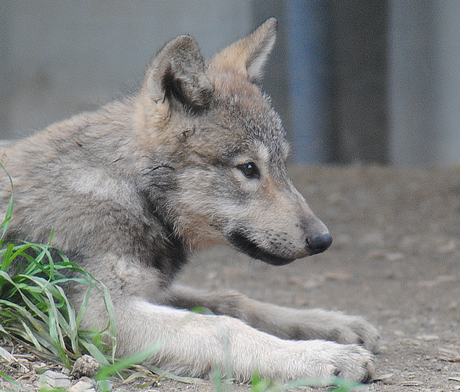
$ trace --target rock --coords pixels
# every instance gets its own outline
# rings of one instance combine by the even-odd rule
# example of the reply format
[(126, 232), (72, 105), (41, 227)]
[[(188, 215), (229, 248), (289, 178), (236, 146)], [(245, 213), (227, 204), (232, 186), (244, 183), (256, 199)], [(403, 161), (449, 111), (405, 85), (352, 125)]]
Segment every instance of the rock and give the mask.
[(69, 387), (68, 392), (96, 392), (96, 390), (91, 382), (85, 380), (81, 380), (78, 382), (70, 388)]
[(42, 374), (39, 379), (39, 383), (42, 385), (43, 389), (50, 388), (48, 387), (55, 388), (59, 388), (66, 389), (70, 387), (71, 383), (70, 378), (64, 374), (50, 370), (48, 370)]

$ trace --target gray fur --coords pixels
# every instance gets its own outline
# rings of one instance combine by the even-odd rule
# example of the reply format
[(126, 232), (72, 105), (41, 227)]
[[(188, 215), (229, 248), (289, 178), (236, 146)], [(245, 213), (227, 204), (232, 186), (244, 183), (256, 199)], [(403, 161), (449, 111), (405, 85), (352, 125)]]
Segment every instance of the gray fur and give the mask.
[[(276, 20), (270, 18), (252, 34), (225, 49), (207, 63), (202, 60), (197, 44), (191, 36), (180, 36), (166, 44), (150, 64), (143, 84), (138, 94), (108, 105), (93, 113), (84, 113), (49, 127), (36, 135), (7, 147), (0, 154), (0, 159), (14, 180), (15, 208), (7, 236), (34, 241), (47, 241), (52, 227), (55, 233), (52, 243), (109, 287), (114, 302), (119, 356), (129, 355), (159, 342), (164, 344), (148, 361), (179, 374), (205, 377), (214, 366), (223, 372), (229, 360), (235, 379), (248, 380), (256, 370), (264, 377), (286, 380), (338, 376), (357, 381), (369, 380), (372, 376), (372, 356), (368, 350), (375, 350), (378, 337), (376, 329), (361, 318), (320, 310), (292, 310), (254, 301), (236, 293), (206, 293), (172, 285), (173, 279), (192, 251), (224, 243), (272, 264), (281, 264), (325, 250), (330, 245), (330, 237), (325, 226), (313, 213), (287, 176), (285, 166), (288, 150), (281, 122), (267, 98), (253, 82), (260, 79), (263, 65), (274, 43)], [(83, 324), (87, 328), (102, 328), (108, 323), (102, 300), (95, 293), (90, 300)], [(1, 176), (0, 205), (5, 210), (10, 194), (8, 178)], [(187, 309), (205, 305), (217, 315), (190, 314)], [(82, 300), (80, 288), (71, 287), (68, 294), (77, 307)]]

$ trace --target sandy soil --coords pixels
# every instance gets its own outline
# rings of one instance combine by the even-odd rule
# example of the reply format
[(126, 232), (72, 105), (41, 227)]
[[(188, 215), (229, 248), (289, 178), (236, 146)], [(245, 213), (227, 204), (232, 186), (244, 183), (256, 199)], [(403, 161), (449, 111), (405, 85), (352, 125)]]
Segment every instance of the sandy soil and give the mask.
[[(439, 170), (402, 169), (360, 166), (344, 167), (313, 167), (299, 166), (291, 170), (292, 178), (315, 212), (328, 226), (335, 239), (331, 248), (323, 254), (300, 260), (284, 267), (274, 267), (248, 258), (230, 249), (215, 249), (196, 256), (181, 276), (181, 282), (203, 288), (231, 288), (257, 299), (292, 307), (319, 307), (364, 316), (381, 330), (381, 351), (375, 359), (377, 381), (367, 386), (370, 391), (447, 391), (460, 390), (460, 168)], [(148, 388), (161, 392), (193, 390), (204, 391), (213, 390), (212, 384), (185, 384), (164, 379), (160, 385)], [(235, 390), (247, 390), (247, 386), (233, 385)]]

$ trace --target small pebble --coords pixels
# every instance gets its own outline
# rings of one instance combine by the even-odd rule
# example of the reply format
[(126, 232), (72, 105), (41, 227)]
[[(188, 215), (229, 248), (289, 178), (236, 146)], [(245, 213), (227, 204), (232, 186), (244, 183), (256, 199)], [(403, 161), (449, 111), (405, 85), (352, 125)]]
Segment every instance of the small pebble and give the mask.
[(390, 384), (391, 382), (392, 376), (393, 378), (393, 373), (387, 373), (389, 374), (384, 374), (375, 378), (374, 377), (374, 381), (380, 381), (384, 383), (385, 384)]
[(416, 339), (427, 341), (432, 341), (440, 339), (441, 338), (437, 335), (420, 335), (416, 336)]
[(72, 370), (71, 375), (76, 378), (80, 378), (83, 376), (92, 377), (98, 373), (100, 366), (96, 359), (95, 359), (89, 355), (84, 355), (77, 359), (74, 365)]

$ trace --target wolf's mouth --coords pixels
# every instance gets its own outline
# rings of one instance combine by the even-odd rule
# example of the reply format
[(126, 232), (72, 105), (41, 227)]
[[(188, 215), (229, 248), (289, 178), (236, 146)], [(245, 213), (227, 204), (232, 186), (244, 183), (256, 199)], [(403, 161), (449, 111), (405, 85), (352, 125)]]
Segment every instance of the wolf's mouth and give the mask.
[(294, 258), (284, 258), (269, 252), (259, 247), (256, 243), (252, 241), (243, 233), (239, 231), (233, 231), (228, 237), (229, 242), (243, 252), (252, 257), (263, 261), (269, 264), (280, 266), (290, 263), (296, 259)]

